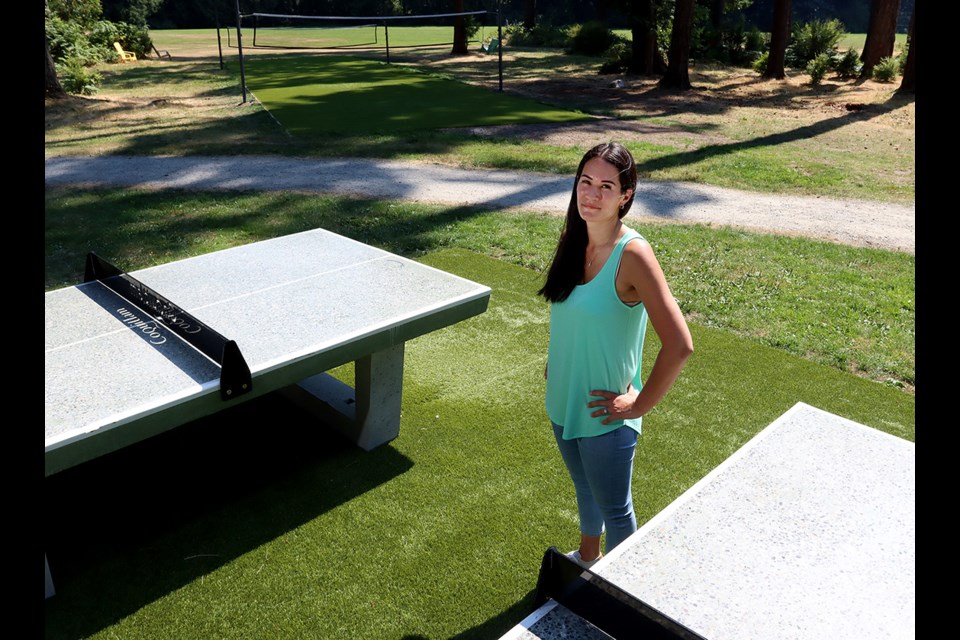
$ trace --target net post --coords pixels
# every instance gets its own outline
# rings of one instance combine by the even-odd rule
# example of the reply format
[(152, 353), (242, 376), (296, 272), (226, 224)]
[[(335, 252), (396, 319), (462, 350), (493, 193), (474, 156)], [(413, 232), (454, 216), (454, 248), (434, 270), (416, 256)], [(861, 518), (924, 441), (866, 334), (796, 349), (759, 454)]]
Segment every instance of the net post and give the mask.
[(218, 48), (219, 62), (219, 67), (222, 71), (224, 67), (222, 48), (221, 37), (220, 31), (221, 27), (219, 20), (219, 10), (215, 5), (215, 19), (217, 31)]
[(390, 63), (389, 40), (388, 23), (384, 20), (385, 45), (386, 53), (386, 59), (388, 64)]
[(242, 97), (242, 104), (247, 102), (246, 94), (244, 62), (242, 45), (241, 26), (242, 19), (240, 11), (240, 4), (239, 0), (236, 0), (236, 11), (237, 31), (240, 69)]

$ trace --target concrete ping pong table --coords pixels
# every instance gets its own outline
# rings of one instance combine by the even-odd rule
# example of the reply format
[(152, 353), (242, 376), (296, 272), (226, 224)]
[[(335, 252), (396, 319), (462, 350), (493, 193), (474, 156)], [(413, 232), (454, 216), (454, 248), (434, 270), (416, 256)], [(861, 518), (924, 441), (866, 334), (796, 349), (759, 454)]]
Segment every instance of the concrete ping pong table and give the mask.
[(908, 640), (916, 636), (915, 503), (915, 444), (799, 402), (586, 571), (552, 546), (543, 557), (532, 613), (505, 634), (500, 640), (824, 640)]
[[(93, 254), (88, 256), (85, 283), (45, 293), (45, 476), (52, 474), (265, 393), (279, 391), (368, 450), (388, 442), (399, 435), (405, 341), (485, 312), (490, 297), (490, 288), (319, 228), (127, 273)], [(356, 363), (354, 389), (323, 372), (352, 361)], [(54, 593), (45, 558), (45, 597)]]

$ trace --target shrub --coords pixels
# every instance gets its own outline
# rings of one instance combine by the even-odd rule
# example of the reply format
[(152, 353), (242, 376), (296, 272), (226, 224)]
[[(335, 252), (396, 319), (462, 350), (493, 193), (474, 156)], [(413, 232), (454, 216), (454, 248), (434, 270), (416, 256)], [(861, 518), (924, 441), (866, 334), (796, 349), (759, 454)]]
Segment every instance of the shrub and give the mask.
[(790, 43), (787, 48), (785, 61), (788, 66), (799, 68), (805, 68), (807, 64), (821, 54), (829, 53), (835, 50), (838, 42), (844, 34), (844, 27), (839, 20), (833, 19), (831, 20), (816, 20), (806, 23), (799, 23), (794, 26)]
[[(123, 49), (135, 53), (139, 59), (148, 57), (151, 52), (153, 45), (146, 27), (136, 25), (122, 22), (114, 22), (119, 34), (119, 41)], [(109, 45), (112, 51), (112, 40)]]
[(92, 95), (97, 93), (102, 82), (102, 75), (98, 72), (87, 68), (82, 60), (74, 57), (69, 57), (55, 64), (58, 78), (64, 90), (69, 93), (83, 95)]
[(503, 27), (504, 40), (514, 47), (539, 47), (563, 49), (567, 46), (571, 36), (566, 28), (546, 24), (541, 22), (536, 24), (531, 30), (525, 30), (522, 23), (509, 23)]
[(113, 42), (118, 41), (123, 45), (121, 32), (117, 24), (106, 20), (101, 20), (96, 23), (91, 30), (88, 37), (91, 44), (109, 51), (113, 52)]
[(577, 28), (570, 39), (567, 51), (569, 53), (598, 56), (607, 51), (618, 39), (605, 23), (597, 21), (590, 21)]
[(839, 78), (852, 78), (858, 76), (862, 67), (859, 54), (856, 50), (851, 48), (835, 60), (834, 67)]
[(831, 67), (831, 57), (826, 53), (821, 53), (807, 64), (806, 71), (811, 77), (811, 85), (819, 85)]
[(744, 50), (750, 52), (763, 52), (769, 45), (769, 36), (760, 30), (755, 26), (753, 26), (744, 33)]
[[(694, 24), (690, 54), (690, 58), (716, 61), (724, 64), (745, 67), (750, 67), (765, 48), (765, 36), (756, 26), (748, 27), (744, 17), (726, 18), (721, 26), (715, 27), (710, 22), (709, 10), (706, 6), (699, 4), (695, 7)], [(669, 45), (670, 37), (669, 31), (661, 41)]]
[(465, 17), (464, 21), (467, 40), (472, 40), (480, 30), (482, 25), (476, 18), (476, 16), (471, 15)]
[(629, 42), (625, 41), (617, 41), (603, 54), (605, 59), (599, 71), (599, 74), (618, 74), (628, 72), (632, 59), (632, 48)]
[(909, 51), (909, 40), (907, 46), (901, 51), (897, 57), (897, 69), (899, 74), (902, 75), (904, 71), (906, 66), (906, 62)]
[(45, 31), (50, 50), (51, 56), (55, 63), (73, 59), (86, 66), (90, 66), (111, 58), (106, 50), (91, 43), (84, 29), (77, 23), (64, 20), (55, 16), (45, 20)]
[(759, 55), (753, 63), (752, 67), (754, 71), (761, 75), (765, 73), (767, 68), (769, 56), (769, 51), (764, 51)]
[(873, 79), (882, 82), (891, 82), (898, 76), (898, 63), (896, 59), (892, 57), (884, 57), (873, 67), (872, 74)]

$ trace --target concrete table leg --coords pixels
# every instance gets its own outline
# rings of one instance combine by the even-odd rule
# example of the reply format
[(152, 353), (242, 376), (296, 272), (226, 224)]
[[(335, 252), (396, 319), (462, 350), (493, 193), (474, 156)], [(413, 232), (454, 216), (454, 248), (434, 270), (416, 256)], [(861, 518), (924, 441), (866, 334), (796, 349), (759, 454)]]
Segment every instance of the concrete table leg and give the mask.
[(325, 373), (309, 377), (283, 390), (283, 395), (344, 434), (363, 449), (368, 451), (397, 437), (399, 433), (403, 374), (404, 344), (402, 343), (357, 360), (355, 364), (355, 380), (354, 389)]
[(46, 555), (45, 556), (45, 599), (47, 599), (54, 595), (55, 595), (55, 591)]

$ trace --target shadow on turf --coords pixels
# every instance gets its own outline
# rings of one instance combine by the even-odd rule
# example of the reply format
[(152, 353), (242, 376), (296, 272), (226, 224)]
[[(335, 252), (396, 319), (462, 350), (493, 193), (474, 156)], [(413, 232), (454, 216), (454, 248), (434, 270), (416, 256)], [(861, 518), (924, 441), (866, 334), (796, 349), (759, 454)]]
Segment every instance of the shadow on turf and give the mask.
[(497, 615), (478, 625), (454, 636), (449, 640), (487, 640), (500, 637), (534, 611), (534, 598), (536, 590), (535, 586), (513, 605)]
[(412, 468), (412, 462), (387, 445), (365, 453), (278, 396), (268, 394), (215, 415), (182, 426), (148, 440), (44, 478), (44, 544), (57, 593), (45, 603), (45, 638), (87, 637), (244, 554)]

